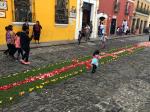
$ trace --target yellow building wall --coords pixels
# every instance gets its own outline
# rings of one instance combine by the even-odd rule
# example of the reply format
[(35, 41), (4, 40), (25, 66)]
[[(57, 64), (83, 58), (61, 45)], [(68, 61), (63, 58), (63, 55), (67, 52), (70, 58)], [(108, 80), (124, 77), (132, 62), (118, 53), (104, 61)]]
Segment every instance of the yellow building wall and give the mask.
[(6, 13), (6, 18), (0, 18), (0, 44), (5, 44), (6, 43), (5, 40), (5, 26), (8, 26), (6, 25), (11, 24), (12, 18), (12, 13), (10, 12), (11, 4), (12, 3), (8, 2), (8, 7), (9, 7), (7, 11), (5, 11)]
[[(56, 24), (55, 21), (55, 0), (35, 0), (35, 20), (41, 21), (40, 22), (42, 26), (42, 29), (40, 41), (43, 42), (55, 41), (66, 40), (73, 40), (75, 37), (75, 33), (76, 23), (75, 19), (71, 20), (69, 17), (69, 24), (64, 25)], [(14, 29), (15, 32), (20, 31), (21, 31), (21, 29), (22, 25), (14, 24), (11, 23), (13, 22), (13, 13), (12, 15), (13, 9), (13, 5), (12, 0), (8, 0), (8, 11), (6, 11), (6, 18), (0, 18), (0, 44), (6, 44), (5, 39), (5, 26), (12, 24), (13, 25)], [(69, 0), (69, 11), (73, 5), (75, 8), (77, 4), (77, 0)], [(32, 31), (32, 26), (30, 26), (30, 36)]]

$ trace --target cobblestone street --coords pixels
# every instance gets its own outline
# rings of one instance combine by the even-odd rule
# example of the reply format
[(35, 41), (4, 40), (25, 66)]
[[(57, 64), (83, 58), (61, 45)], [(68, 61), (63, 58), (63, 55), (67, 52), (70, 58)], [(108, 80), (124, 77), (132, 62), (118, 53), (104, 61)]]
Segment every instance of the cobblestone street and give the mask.
[[(76, 44), (56, 46), (48, 47), (44, 47), (35, 49), (31, 49), (30, 58), (31, 63), (33, 63), (29, 66), (26, 66), (22, 65), (18, 62), (16, 62), (10, 58), (6, 56), (1, 52), (0, 53), (0, 64), (1, 62), (0, 68), (0, 72), (1, 72), (0, 76), (6, 76), (10, 74), (14, 74), (14, 73), (26, 70), (31, 69), (38, 67), (42, 67), (44, 65), (60, 62), (63, 60), (65, 60), (80, 57), (78, 56), (92, 55), (93, 51), (100, 48), (99, 45), (99, 41), (94, 41), (96, 42), (83, 43), (79, 46)], [(106, 49), (100, 51), (107, 51), (111, 49), (116, 48), (125, 47), (126, 45), (130, 45), (134, 43), (137, 43), (142, 41), (146, 41), (148, 40), (148, 36), (142, 37), (138, 36), (140, 37), (127, 38), (123, 39), (119, 39), (109, 40), (106, 44)]]
[[(101, 66), (95, 74), (88, 72), (81, 75), (55, 85), (50, 85), (46, 88), (39, 92), (33, 92), (24, 96), (17, 102), (9, 107), (1, 108), (0, 110), (3, 112), (150, 112), (150, 59), (149, 61), (150, 53), (150, 48), (145, 48), (145, 49), (135, 54), (121, 58), (119, 60), (111, 62)], [(12, 74), (34, 68), (41, 67), (45, 65), (60, 62), (63, 60), (71, 59), (87, 55), (92, 55), (93, 51), (99, 48), (99, 41), (83, 43), (79, 46), (76, 44), (64, 45), (58, 46), (44, 47), (35, 49), (31, 49), (30, 60), (32, 65), (25, 66), (16, 61), (13, 60), (6, 56), (0, 51), (0, 77), (6, 76)], [(148, 41), (148, 36), (140, 36), (138, 37), (115, 39), (110, 40), (107, 42), (106, 49), (100, 51), (108, 51), (113, 48), (117, 48), (124, 47), (127, 45), (131, 45), (139, 42)]]

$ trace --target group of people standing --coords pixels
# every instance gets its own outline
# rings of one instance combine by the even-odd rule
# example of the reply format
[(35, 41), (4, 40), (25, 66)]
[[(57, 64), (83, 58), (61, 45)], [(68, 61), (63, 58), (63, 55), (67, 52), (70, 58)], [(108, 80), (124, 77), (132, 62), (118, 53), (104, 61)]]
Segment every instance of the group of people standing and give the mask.
[[(30, 41), (31, 41), (33, 37), (36, 43), (37, 40), (39, 44), (40, 35), (42, 27), (41, 26), (38, 20), (35, 25), (33, 27), (33, 32), (30, 38), (29, 35), (29, 25), (27, 21), (23, 24), (22, 29), (23, 30), (16, 33), (14, 33), (13, 28), (13, 26), (11, 25), (5, 27), (6, 33), (6, 41), (8, 49), (5, 52), (4, 50), (4, 54), (8, 55), (13, 58), (17, 60), (21, 60), (19, 61), (23, 64), (27, 64), (26, 65), (30, 64), (29, 60), (27, 59), (29, 59), (30, 47)], [(17, 52), (17, 57), (15, 57), (15, 55)], [(20, 59), (20, 55), (22, 56)]]
[(89, 24), (85, 23), (87, 24), (83, 24), (81, 31), (79, 31), (78, 39), (78, 43), (79, 45), (83, 37), (85, 37), (85, 41), (91, 40), (90, 39), (90, 37), (93, 31), (93, 29), (92, 20)]
[[(42, 27), (42, 25), (41, 27), (39, 20), (38, 22), (37, 20), (35, 25), (33, 25), (33, 29), (31, 37), (34, 38), (36, 44), (38, 42), (39, 45), (40, 36)], [(26, 30), (26, 34), (29, 35), (29, 25), (27, 20), (26, 20), (22, 27), (22, 29), (25, 29)]]
[(123, 34), (128, 35), (126, 34), (130, 33), (129, 27), (127, 21), (125, 20), (123, 21), (121, 26), (117, 27), (117, 33), (116, 31), (117, 35), (122, 35)]

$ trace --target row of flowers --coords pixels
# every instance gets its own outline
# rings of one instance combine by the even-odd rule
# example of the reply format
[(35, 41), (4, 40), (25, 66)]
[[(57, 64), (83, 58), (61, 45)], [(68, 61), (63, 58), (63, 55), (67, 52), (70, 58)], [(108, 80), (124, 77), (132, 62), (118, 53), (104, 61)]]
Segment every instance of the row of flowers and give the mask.
[[(91, 63), (91, 59), (89, 60), (88, 60), (84, 62), (82, 62), (84, 61), (80, 62), (77, 60), (73, 60), (73, 64), (65, 67), (63, 67), (59, 69), (57, 69), (51, 72), (47, 73), (41, 74), (37, 76), (30, 77), (22, 81), (17, 82), (10, 84), (2, 86), (0, 86), (0, 90), (7, 90), (12, 88), (18, 86), (28, 83), (36, 81), (36, 80), (40, 80), (55, 76), (56, 75), (58, 75), (64, 72), (77, 67), (79, 66), (86, 65), (87, 69), (90, 69), (91, 68), (91, 64), (89, 63)], [(117, 55), (122, 53), (126, 51), (133, 52), (133, 49), (135, 49), (138, 47), (136, 46), (129, 48), (118, 51), (110, 54), (108, 53), (101, 56), (100, 57), (100, 58), (104, 58), (110, 56), (114, 57), (112, 58), (117, 58)]]
[(37, 81), (30, 83), (30, 85), (26, 84), (16, 87), (13, 88), (9, 90), (3, 91), (1, 92), (4, 92), (3, 96), (0, 97), (0, 104), (1, 106), (5, 106), (10, 103), (11, 103), (20, 97), (33, 91), (35, 91), (41, 89), (50, 84), (54, 84), (63, 80), (65, 80), (69, 78), (73, 77), (82, 73), (86, 71), (86, 67), (85, 66), (81, 66), (76, 68), (75, 68), (67, 72), (65, 72), (58, 75), (60, 76), (56, 76), (45, 79), (42, 79), (37, 82)]
[(58, 75), (62, 73), (70, 70), (77, 67), (84, 65), (86, 65), (86, 68), (89, 69), (90, 69), (91, 65), (90, 64), (91, 60), (88, 60), (84, 62), (81, 62), (67, 66), (68, 67), (64, 67), (60, 69), (57, 69), (53, 71), (48, 73), (40, 74), (39, 76), (35, 76), (31, 77), (28, 78), (23, 81), (16, 82), (14, 83), (2, 86), (0, 88), (1, 92), (3, 90), (7, 90), (12, 88), (18, 86), (28, 83), (33, 82), (37, 80), (41, 80), (46, 79), (52, 77), (56, 75)]

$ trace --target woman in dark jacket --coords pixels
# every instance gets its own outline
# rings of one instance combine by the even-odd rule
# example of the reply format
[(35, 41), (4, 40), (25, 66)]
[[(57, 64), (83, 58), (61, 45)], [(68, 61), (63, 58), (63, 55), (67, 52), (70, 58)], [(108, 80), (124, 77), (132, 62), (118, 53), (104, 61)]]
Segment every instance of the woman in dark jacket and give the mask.
[(37, 40), (39, 45), (40, 36), (42, 27), (43, 26), (41, 26), (39, 21), (36, 21), (36, 23), (33, 27), (33, 34), (35, 42), (35, 44)]

